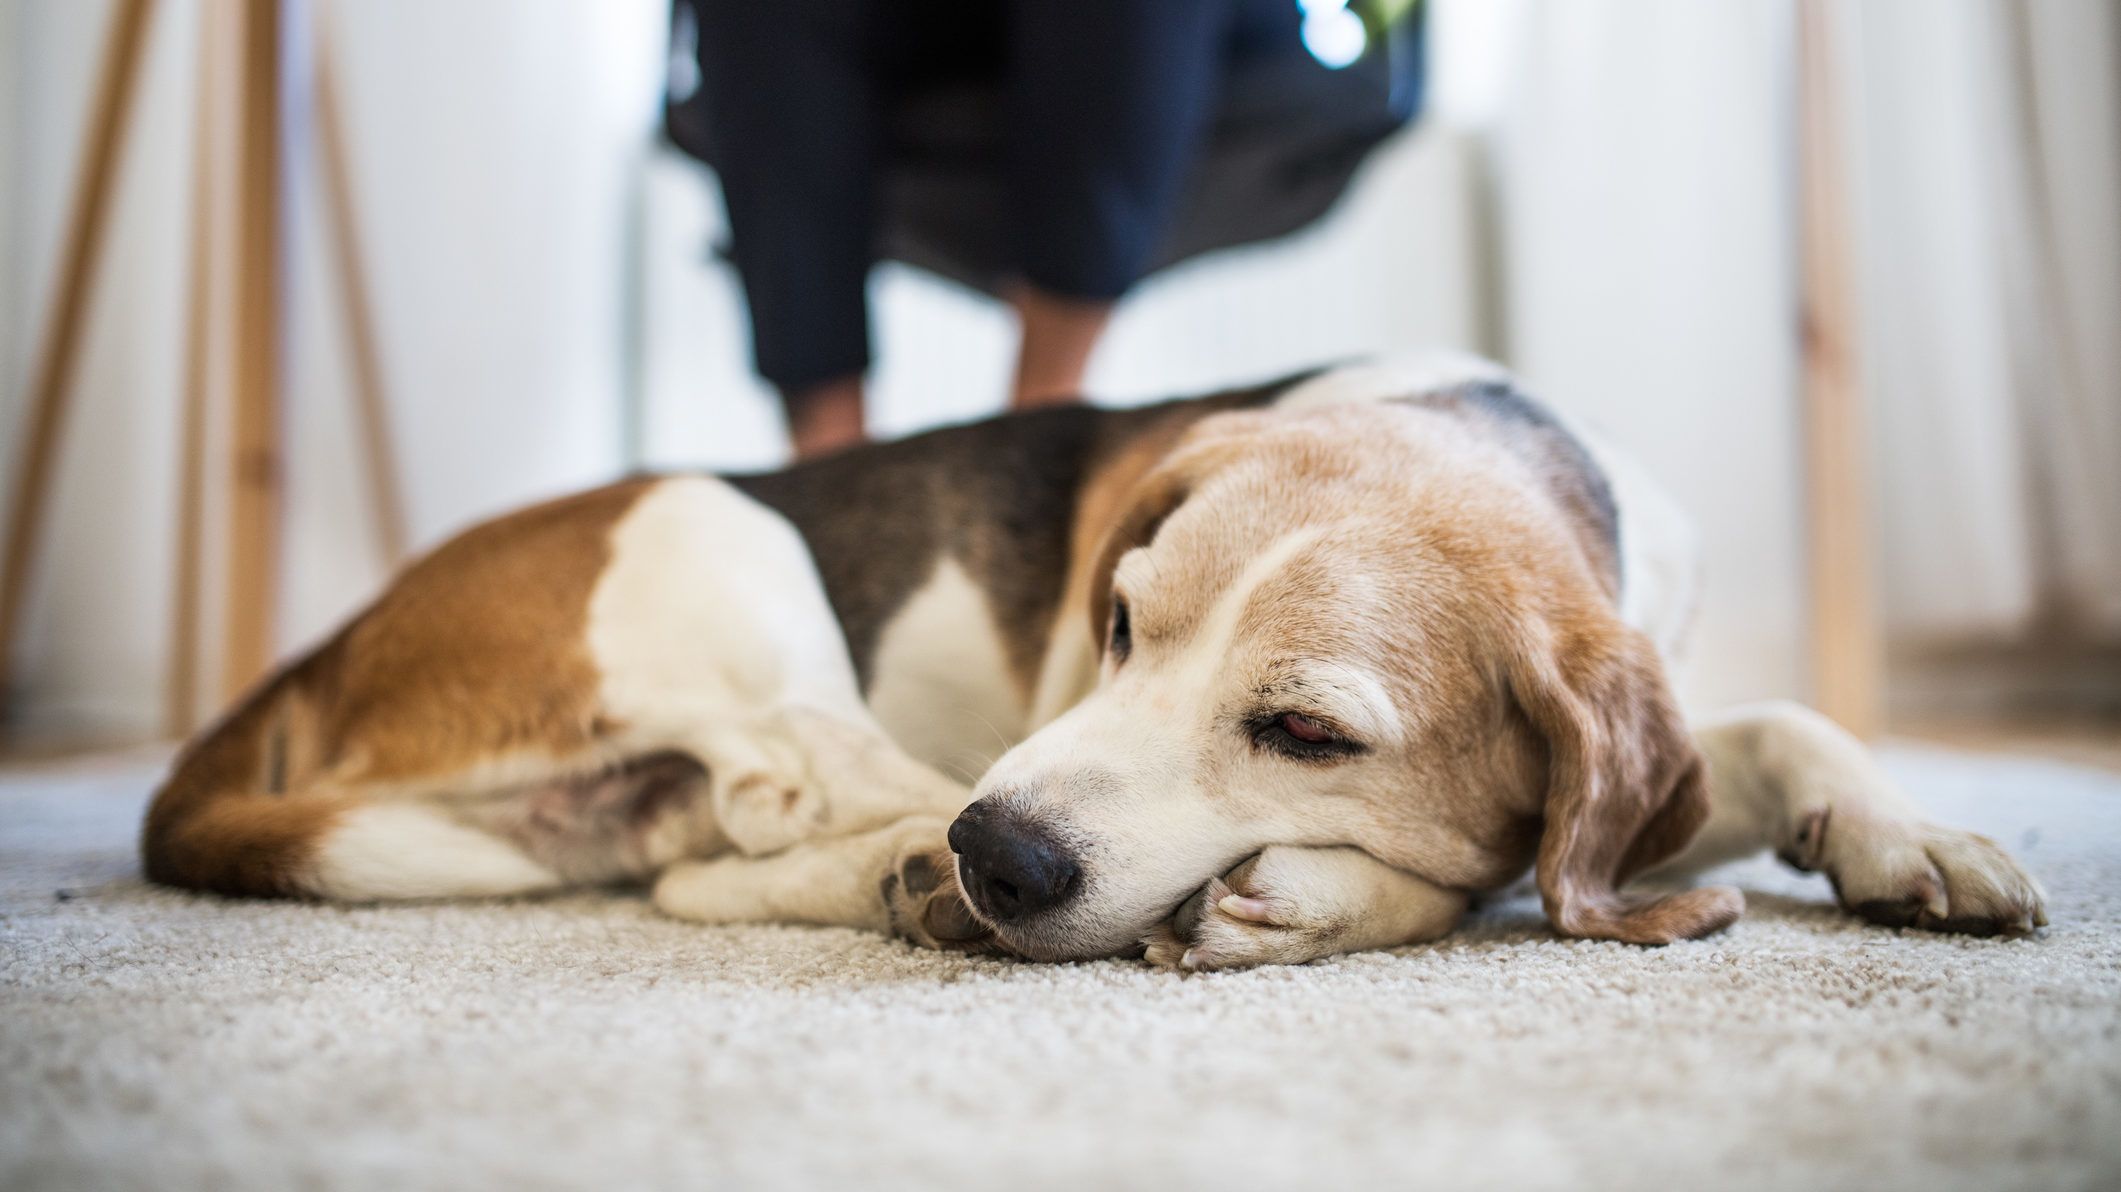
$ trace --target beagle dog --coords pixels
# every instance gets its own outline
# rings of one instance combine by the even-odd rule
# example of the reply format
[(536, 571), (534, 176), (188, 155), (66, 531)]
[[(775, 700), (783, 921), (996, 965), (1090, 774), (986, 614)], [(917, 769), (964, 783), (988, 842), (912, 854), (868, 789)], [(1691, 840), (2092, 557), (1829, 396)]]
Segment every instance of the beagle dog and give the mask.
[(959, 426), (762, 475), (642, 477), (477, 525), (417, 562), (337, 635), (268, 680), (186, 749), (148, 812), (141, 847), (154, 881), (232, 894), (362, 901), (513, 895), (593, 884), (648, 881), (664, 911), (705, 922), (784, 920), (891, 929), (924, 944), (1053, 959), (1129, 954), (1188, 971), (1293, 961), (1430, 939), (1450, 931), (1472, 898), (1532, 874), (1561, 934), (1653, 944), (1708, 935), (1740, 916), (1743, 898), (1729, 887), (1627, 889), (1764, 849), (1829, 877), (1843, 906), (1877, 922), (1982, 934), (2029, 932), (2046, 921), (2040, 887), (1993, 841), (1927, 821), (1847, 733), (1786, 702), (1745, 708), (1688, 727), (1665, 674), (1690, 614), (1694, 569), (1686, 521), (1638, 470), (1522, 394), (1496, 365), (1436, 355), (1333, 369), (1244, 390), (1131, 410), (1055, 409)]

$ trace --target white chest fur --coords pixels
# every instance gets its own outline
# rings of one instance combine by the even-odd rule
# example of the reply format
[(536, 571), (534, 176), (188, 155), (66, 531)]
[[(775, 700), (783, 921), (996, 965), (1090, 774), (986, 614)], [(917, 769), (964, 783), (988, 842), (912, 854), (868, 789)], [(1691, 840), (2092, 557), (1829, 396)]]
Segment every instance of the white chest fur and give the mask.
[(968, 783), (1027, 732), (1025, 704), (1011, 677), (1003, 641), (984, 592), (953, 558), (940, 557), (931, 576), (884, 625), (874, 656), (868, 702), (875, 717), (908, 754)]
[(720, 481), (699, 476), (663, 480), (641, 498), (611, 535), (611, 557), (591, 602), (586, 636), (602, 678), (601, 703), (607, 714), (656, 738), (693, 725), (735, 719), (765, 707), (798, 703), (838, 714), (858, 723), (863, 719), (851, 662), (807, 547), (786, 519)]

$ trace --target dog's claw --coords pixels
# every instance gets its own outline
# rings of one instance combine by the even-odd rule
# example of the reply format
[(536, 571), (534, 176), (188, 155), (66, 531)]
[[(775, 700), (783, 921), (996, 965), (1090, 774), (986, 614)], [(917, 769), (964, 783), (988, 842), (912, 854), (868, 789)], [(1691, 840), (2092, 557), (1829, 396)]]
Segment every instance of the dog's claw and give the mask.
[(1159, 924), (1141, 940), (1144, 949), (1143, 960), (1157, 968), (1176, 969), (1182, 964), (1189, 950), (1169, 922)]
[(1275, 922), (1271, 906), (1263, 899), (1233, 894), (1220, 898), (1216, 905), (1224, 913), (1238, 919), (1261, 924), (1271, 924)]

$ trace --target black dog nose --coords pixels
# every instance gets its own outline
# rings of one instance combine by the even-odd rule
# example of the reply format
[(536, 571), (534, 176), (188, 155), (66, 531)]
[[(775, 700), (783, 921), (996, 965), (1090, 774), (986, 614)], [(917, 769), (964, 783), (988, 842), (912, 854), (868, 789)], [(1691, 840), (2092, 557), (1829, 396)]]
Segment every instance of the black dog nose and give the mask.
[(1048, 832), (1033, 821), (1002, 808), (986, 807), (983, 800), (970, 805), (952, 824), (947, 838), (958, 856), (961, 881), (975, 908), (992, 920), (1010, 922), (1057, 906), (1071, 891), (1080, 870)]

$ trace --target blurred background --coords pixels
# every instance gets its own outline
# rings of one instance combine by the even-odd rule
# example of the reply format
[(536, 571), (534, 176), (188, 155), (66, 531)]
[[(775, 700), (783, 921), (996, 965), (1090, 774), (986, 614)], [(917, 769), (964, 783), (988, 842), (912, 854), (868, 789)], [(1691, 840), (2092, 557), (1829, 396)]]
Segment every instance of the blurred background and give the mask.
[[(1694, 511), (1706, 550), (1706, 595), (1683, 691), (1700, 708), (1768, 695), (1815, 696), (1835, 648), (1877, 654), (1851, 718), (1902, 731), (2114, 742), (2121, 694), (2121, 8), (2104, 0), (1876, 0), (1815, 6), (1825, 37), (1802, 42), (1797, 0), (1428, 0), (1425, 100), (1417, 121), (1370, 153), (1337, 205), (1300, 233), (1197, 258), (1151, 277), (1123, 303), (1089, 374), (1098, 401), (1133, 404), (1394, 348), (1457, 346), (1504, 359), (1540, 394), (1626, 445)], [(660, 135), (671, 57), (668, 0), (314, 0), (280, 29), (279, 423), (267, 483), (279, 497), (277, 588), (263, 614), (274, 651), (313, 641), (374, 594), (402, 547), (423, 548), (472, 520), (640, 467), (760, 469), (786, 457), (779, 402), (751, 373), (742, 292), (711, 247), (725, 239), (714, 175)], [(230, 568), (205, 565), (190, 603), (172, 595), (182, 559), (225, 556), (231, 486), (209, 482), (185, 503), (187, 392), (237, 385), (243, 350), (218, 340), (194, 368), (187, 315), (241, 287), (227, 269), (196, 285), (202, 235), (240, 241), (239, 210), (197, 166), (234, 157), (233, 138), (202, 155), (198, 136), (245, 101), (232, 57), (201, 56), (225, 12), (212, 0), (151, 4), (90, 288), (4, 693), (14, 747), (140, 740), (191, 724), (220, 703)], [(0, 0), (0, 481), (18, 492), (111, 30), (124, 0)], [(870, 378), (871, 432), (893, 436), (1000, 410), (1017, 344), (1006, 307), (930, 272), (887, 262), (871, 276), (878, 363)], [(226, 462), (235, 430), (217, 413), (193, 456)], [(1846, 283), (1830, 328), (1817, 322), (1820, 272)], [(1845, 544), (1842, 579), (1820, 587), (1821, 535)], [(318, 137), (318, 45), (330, 70), (330, 137)], [(1817, 437), (1821, 388), (1846, 399), (1824, 448)], [(1833, 102), (1807, 109), (1804, 82), (1825, 67)], [(196, 628), (192, 661), (175, 662), (179, 623)], [(1834, 183), (1823, 209), (1804, 199), (1821, 174)], [(364, 422), (363, 386), (384, 414)]]

